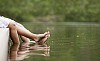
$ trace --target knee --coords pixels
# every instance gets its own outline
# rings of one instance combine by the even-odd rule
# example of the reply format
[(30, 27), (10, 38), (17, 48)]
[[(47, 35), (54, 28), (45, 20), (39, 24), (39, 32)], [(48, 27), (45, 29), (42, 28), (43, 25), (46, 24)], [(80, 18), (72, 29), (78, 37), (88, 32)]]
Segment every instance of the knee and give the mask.
[(11, 22), (8, 26), (8, 28), (12, 29), (16, 29), (16, 27), (15, 23), (13, 23)]

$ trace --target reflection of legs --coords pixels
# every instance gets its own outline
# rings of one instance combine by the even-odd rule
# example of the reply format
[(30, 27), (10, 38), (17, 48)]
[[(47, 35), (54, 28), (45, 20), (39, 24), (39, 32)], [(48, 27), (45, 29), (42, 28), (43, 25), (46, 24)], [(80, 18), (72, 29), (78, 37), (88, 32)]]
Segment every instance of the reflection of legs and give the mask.
[(25, 42), (21, 43), (18, 53), (19, 55), (22, 54), (29, 52), (29, 47), (27, 47), (29, 44)]
[(11, 46), (10, 53), (10, 61), (13, 61), (17, 59), (17, 54), (19, 45), (18, 44), (14, 44)]

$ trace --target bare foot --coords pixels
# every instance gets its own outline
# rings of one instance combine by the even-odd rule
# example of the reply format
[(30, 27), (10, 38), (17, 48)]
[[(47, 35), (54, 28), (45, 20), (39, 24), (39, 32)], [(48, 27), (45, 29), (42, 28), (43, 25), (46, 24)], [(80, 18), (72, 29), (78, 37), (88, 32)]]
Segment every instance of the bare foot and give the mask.
[(33, 39), (37, 42), (39, 42), (41, 40), (45, 40), (50, 37), (50, 32), (48, 32), (50, 31), (46, 32), (43, 34), (39, 34), (35, 35), (38, 37)]
[(46, 32), (48, 33), (45, 35), (45, 37), (40, 38), (40, 40), (38, 42), (39, 45), (41, 45), (45, 43), (50, 36), (50, 32)]

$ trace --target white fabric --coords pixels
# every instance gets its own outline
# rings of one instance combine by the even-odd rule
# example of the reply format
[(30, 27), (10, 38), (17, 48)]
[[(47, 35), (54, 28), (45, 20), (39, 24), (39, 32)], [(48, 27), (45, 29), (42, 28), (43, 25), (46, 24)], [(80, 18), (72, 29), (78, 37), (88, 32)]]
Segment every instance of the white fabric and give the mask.
[(10, 22), (16, 23), (14, 24), (21, 27), (24, 28), (24, 26), (19, 23), (14, 21), (14, 20), (1, 16), (0, 17), (0, 28), (7, 28)]
[(9, 29), (7, 28), (0, 28), (0, 61), (9, 61), (7, 60), (8, 58), (8, 46), (9, 34)]
[(4, 28), (8, 27), (8, 26), (11, 21), (15, 22), (15, 21), (5, 17), (1, 16), (0, 17), (0, 28)]

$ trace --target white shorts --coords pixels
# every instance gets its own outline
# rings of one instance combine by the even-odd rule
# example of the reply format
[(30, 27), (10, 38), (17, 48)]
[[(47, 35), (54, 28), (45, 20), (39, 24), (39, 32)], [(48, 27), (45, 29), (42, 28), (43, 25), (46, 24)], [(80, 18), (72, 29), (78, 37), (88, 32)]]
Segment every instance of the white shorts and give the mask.
[(0, 28), (7, 28), (10, 22), (12, 22), (21, 27), (25, 27), (19, 23), (18, 23), (11, 19), (1, 16), (0, 17)]

